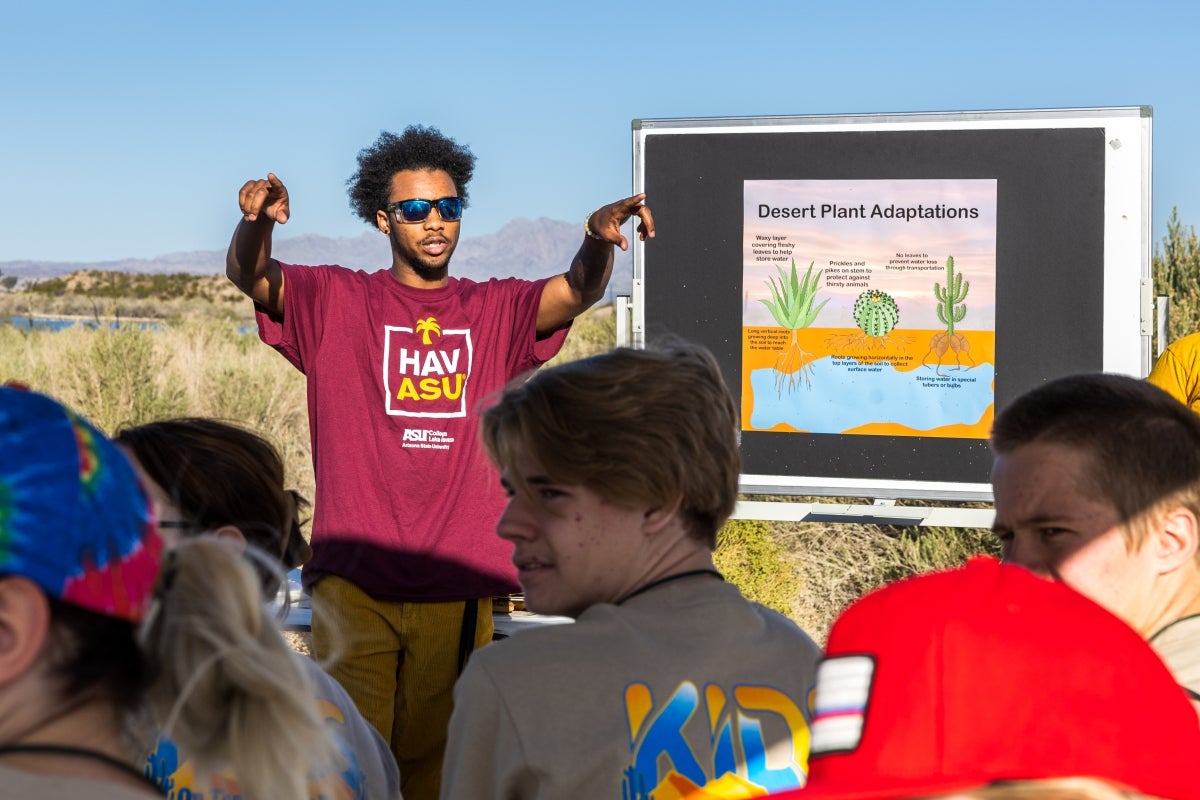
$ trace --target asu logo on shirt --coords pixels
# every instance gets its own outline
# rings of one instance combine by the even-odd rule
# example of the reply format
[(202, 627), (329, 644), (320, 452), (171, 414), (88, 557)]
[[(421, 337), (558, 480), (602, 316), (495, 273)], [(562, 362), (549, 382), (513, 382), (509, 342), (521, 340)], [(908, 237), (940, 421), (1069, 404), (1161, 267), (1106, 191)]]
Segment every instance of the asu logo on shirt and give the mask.
[(433, 316), (417, 320), (412, 327), (384, 326), (383, 382), (385, 390), (385, 409), (389, 415), (438, 418), (465, 417), (467, 410), (466, 390), (473, 360), (473, 346), (470, 330), (443, 330)]

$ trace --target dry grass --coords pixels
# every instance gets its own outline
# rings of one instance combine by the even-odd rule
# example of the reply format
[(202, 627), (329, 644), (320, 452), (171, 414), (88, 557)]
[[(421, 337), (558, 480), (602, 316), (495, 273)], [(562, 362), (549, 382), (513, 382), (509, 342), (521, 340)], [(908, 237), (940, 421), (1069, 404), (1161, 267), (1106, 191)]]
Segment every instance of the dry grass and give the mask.
[(865, 593), (886, 583), (932, 570), (955, 567), (977, 553), (998, 553), (998, 542), (990, 531), (978, 529), (928, 528), (885, 529), (878, 525), (798, 523), (779, 523), (777, 530), (796, 566), (799, 580), (793, 591), (792, 618), (821, 644), (826, 640), (830, 625), (844, 607)]
[(200, 319), (165, 324), (156, 331), (127, 326), (114, 330), (85, 328), (77, 325), (58, 332), (36, 330), (31, 333), (0, 325), (0, 379), (17, 381), (56, 397), (81, 412), (107, 433), (160, 418), (185, 415), (209, 416), (244, 424), (266, 435), (283, 453), (292, 484), (308, 497), (312, 497), (313, 483), (303, 376), (252, 334), (239, 332), (237, 326), (228, 322)]
[[(0, 314), (74, 314), (90, 318), (156, 317), (162, 327), (154, 331), (127, 325), (117, 330), (73, 327), (60, 332), (25, 332), (0, 324), (0, 380), (16, 380), (61, 399), (108, 431), (169, 416), (188, 415), (210, 416), (245, 424), (267, 436), (283, 452), (290, 483), (311, 499), (314, 491), (303, 376), (251, 332), (239, 332), (241, 326), (253, 325), (249, 301), (229, 302), (231, 288), (223, 278), (203, 278), (204, 292), (184, 286), (180, 298), (163, 302), (121, 298), (97, 300), (70, 293), (50, 297), (20, 292), (0, 294)], [(741, 521), (723, 530), (718, 565), (750, 597), (787, 613), (819, 641), (824, 641), (830, 622), (847, 603), (876, 586), (904, 576), (961, 562), (971, 553), (995, 547), (988, 532), (950, 529), (892, 530), (856, 524), (772, 523)], [(594, 310), (577, 321), (557, 361), (566, 361), (609, 349), (615, 341), (615, 318), (610, 306)]]

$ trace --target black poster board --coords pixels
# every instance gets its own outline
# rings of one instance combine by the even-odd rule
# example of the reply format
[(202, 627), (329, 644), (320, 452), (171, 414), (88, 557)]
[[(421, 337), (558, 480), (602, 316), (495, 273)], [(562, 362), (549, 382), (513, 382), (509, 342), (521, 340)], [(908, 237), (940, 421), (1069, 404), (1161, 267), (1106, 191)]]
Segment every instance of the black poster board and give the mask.
[[(652, 343), (657, 335), (676, 335), (705, 344), (715, 353), (736, 396), (742, 392), (743, 258), (743, 188), (747, 181), (948, 180), (995, 180), (995, 410), (1038, 383), (1066, 374), (1099, 370), (1144, 375), (1149, 367), (1149, 109), (1128, 108), (1012, 112), (695, 120), (639, 120), (634, 123), (635, 191), (644, 191), (656, 217), (656, 239), (634, 250), (633, 344)], [(744, 430), (742, 436), (743, 492), (758, 493), (945, 499), (990, 499), (991, 457), (986, 439)]]

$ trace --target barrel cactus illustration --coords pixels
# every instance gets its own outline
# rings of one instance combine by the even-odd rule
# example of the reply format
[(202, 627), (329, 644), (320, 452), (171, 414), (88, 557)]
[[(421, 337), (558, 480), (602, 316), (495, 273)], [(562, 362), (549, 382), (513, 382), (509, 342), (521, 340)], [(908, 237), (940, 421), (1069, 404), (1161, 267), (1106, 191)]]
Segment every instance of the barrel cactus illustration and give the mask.
[(858, 326), (868, 337), (877, 338), (885, 336), (895, 328), (899, 321), (899, 309), (894, 299), (886, 293), (872, 288), (860, 294), (854, 305), (853, 316)]

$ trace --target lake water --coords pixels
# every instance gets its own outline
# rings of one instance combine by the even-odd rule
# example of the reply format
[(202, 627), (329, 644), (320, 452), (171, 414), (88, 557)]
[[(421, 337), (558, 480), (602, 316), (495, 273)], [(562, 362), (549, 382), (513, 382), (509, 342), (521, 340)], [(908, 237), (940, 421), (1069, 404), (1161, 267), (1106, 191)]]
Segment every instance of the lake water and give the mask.
[(143, 329), (160, 330), (161, 324), (154, 322), (125, 322), (111, 321), (99, 322), (95, 320), (67, 318), (12, 315), (10, 316), (0, 316), (0, 323), (10, 325), (18, 329), (27, 331), (40, 330), (60, 331), (75, 325), (80, 325), (94, 330), (104, 326), (115, 331), (123, 325), (132, 325)]
[[(98, 321), (90, 319), (12, 315), (8, 316), (0, 315), (0, 325), (6, 324), (23, 331), (49, 331), (56, 332), (77, 325), (90, 329), (105, 327), (111, 330), (116, 330), (123, 326), (132, 326), (147, 330), (158, 331), (162, 330), (162, 323), (142, 320), (137, 321), (123, 320)], [(241, 324), (236, 327), (239, 334), (257, 334), (257, 326), (253, 324)]]

